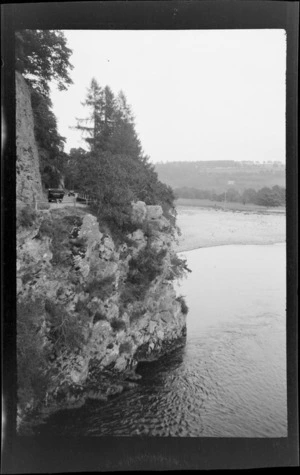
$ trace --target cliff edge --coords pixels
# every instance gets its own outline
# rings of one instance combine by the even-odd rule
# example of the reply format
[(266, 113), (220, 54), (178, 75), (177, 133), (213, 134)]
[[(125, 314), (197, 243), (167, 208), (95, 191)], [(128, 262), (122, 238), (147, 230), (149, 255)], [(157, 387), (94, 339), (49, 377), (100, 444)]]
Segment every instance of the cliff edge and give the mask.
[(17, 204), (18, 218), (17, 241), (17, 352), (18, 374), (18, 425), (20, 433), (26, 432), (27, 422), (31, 423), (34, 418), (62, 408), (79, 407), (89, 398), (104, 400), (109, 396), (135, 386), (140, 377), (135, 371), (139, 362), (156, 359), (185, 342), (187, 308), (182, 297), (176, 295), (172, 282), (183, 275), (186, 266), (173, 251), (176, 229), (163, 214), (161, 206), (150, 206), (141, 201), (132, 203), (129, 230), (113, 237), (109, 228), (87, 209), (71, 207), (34, 211), (34, 200), (42, 196), (38, 149), (34, 138), (34, 124), (29, 88), (21, 75), (16, 73), (17, 95)]

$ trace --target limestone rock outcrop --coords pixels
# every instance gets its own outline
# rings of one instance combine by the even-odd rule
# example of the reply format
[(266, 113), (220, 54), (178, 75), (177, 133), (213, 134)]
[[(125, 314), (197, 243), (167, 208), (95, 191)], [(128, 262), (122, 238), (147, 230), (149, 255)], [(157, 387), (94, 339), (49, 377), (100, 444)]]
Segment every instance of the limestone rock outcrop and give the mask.
[[(36, 316), (41, 344), (40, 351), (47, 347), (51, 358), (48, 368), (49, 379), (47, 383), (46, 400), (55, 407), (61, 407), (61, 402), (57, 405), (57, 398), (66, 403), (82, 400), (90, 396), (104, 399), (109, 395), (128, 387), (128, 379), (138, 379), (135, 369), (139, 361), (156, 359), (185, 341), (186, 317), (173, 286), (172, 262), (174, 256), (172, 235), (167, 228), (168, 220), (163, 216), (161, 208), (148, 206), (140, 202), (133, 209), (133, 214), (142, 227), (128, 235), (126, 242), (116, 245), (110, 235), (100, 231), (96, 217), (79, 209), (61, 209), (40, 212), (34, 225), (29, 230), (21, 229), (18, 234), (18, 297), (21, 308), (25, 308), (28, 302), (34, 306), (36, 301), (40, 302)], [(70, 348), (68, 340), (80, 340), (80, 344)], [(36, 401), (32, 400), (29, 405), (34, 406)], [(40, 401), (41, 406), (45, 405), (45, 401)], [(65, 333), (59, 333), (63, 327)]]

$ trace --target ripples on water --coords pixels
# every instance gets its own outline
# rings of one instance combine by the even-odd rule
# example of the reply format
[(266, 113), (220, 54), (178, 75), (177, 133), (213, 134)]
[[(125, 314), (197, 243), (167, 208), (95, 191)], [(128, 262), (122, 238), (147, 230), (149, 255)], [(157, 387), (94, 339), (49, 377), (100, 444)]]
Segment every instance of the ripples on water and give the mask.
[(163, 436), (248, 437), (285, 437), (287, 433), (285, 326), (285, 244), (269, 246), (229, 246), (201, 249), (184, 253), (193, 272), (178, 290), (185, 296), (189, 307), (187, 345), (156, 362), (139, 364), (138, 371), (143, 377), (138, 387), (111, 399), (106, 403), (91, 400), (81, 409), (61, 412), (51, 417), (45, 425), (38, 428), (37, 432), (55, 435), (115, 435), (125, 436), (140, 435)]

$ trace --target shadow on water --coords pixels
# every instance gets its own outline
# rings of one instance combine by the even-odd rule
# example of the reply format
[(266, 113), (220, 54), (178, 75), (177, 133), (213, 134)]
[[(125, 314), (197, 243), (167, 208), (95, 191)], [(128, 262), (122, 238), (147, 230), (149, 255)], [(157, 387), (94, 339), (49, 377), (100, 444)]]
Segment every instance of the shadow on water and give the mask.
[(166, 377), (180, 367), (184, 360), (184, 356), (186, 351), (185, 345), (174, 350), (170, 353), (163, 356), (156, 361), (142, 362), (138, 363), (137, 367), (136, 372), (142, 376), (140, 383), (141, 385), (164, 384)]
[[(187, 296), (190, 311), (187, 320), (187, 340), (186, 345), (166, 354), (156, 361), (138, 363), (137, 371), (142, 377), (134, 387), (106, 401), (88, 400), (81, 409), (62, 411), (51, 416), (44, 425), (38, 427), (35, 433), (40, 435), (95, 436), (134, 436), (233, 437), (285, 437), (287, 432), (285, 318), (285, 246), (228, 246), (227, 247), (192, 251), (188, 254), (188, 266), (194, 271), (181, 288), (181, 293)], [(212, 287), (217, 298), (212, 298)]]
[[(66, 435), (70, 436), (91, 435), (99, 436), (104, 435), (123, 435), (144, 434), (151, 435), (151, 420), (148, 421), (149, 429), (143, 424), (146, 409), (148, 413), (147, 419), (154, 410), (159, 418), (159, 412), (156, 407), (160, 405), (161, 395), (169, 393), (170, 383), (176, 379), (174, 375), (183, 363), (186, 349), (182, 346), (154, 361), (144, 362), (139, 363), (136, 372), (142, 376), (136, 387), (117, 395), (111, 396), (107, 402), (95, 400), (89, 400), (79, 409), (62, 410), (52, 415), (42, 424), (34, 427), (34, 433), (43, 436)], [(158, 423), (154, 419), (154, 426)]]

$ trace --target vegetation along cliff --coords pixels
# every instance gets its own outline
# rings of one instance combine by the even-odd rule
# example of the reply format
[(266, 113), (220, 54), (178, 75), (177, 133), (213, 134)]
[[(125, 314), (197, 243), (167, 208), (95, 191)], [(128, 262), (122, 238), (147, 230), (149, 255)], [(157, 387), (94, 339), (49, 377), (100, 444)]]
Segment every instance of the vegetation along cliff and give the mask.
[[(58, 32), (25, 31), (17, 33), (17, 74), (16, 79), (17, 113), (17, 310), (18, 414), (18, 425), (21, 433), (35, 415), (47, 414), (54, 410), (82, 405), (88, 397), (102, 400), (138, 384), (139, 375), (135, 372), (138, 362), (155, 359), (184, 343), (187, 308), (183, 297), (175, 294), (173, 283), (188, 271), (185, 261), (177, 256), (172, 246), (177, 234), (176, 221), (172, 190), (160, 182), (143, 151), (135, 130), (132, 115), (123, 92), (115, 96), (108, 86), (101, 88), (94, 78), (91, 83), (86, 102), (91, 111), (91, 127), (84, 127), (89, 150), (73, 149), (69, 155), (64, 154), (48, 95), (47, 80), (59, 80), (61, 88), (71, 82), (66, 69), (57, 69), (61, 59), (66, 65), (71, 52), (67, 48), (62, 34)], [(94, 202), (88, 207), (59, 206), (35, 211), (34, 199), (43, 196), (43, 191), (56, 179), (56, 187), (62, 181), (91, 195)], [(51, 138), (46, 124), (50, 121), (52, 125)], [(43, 67), (43, 54), (48, 54), (48, 59)], [(32, 58), (31, 63), (26, 63), (24, 56)], [(45, 169), (45, 156), (48, 162)]]

